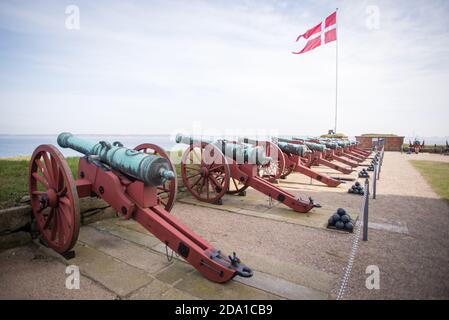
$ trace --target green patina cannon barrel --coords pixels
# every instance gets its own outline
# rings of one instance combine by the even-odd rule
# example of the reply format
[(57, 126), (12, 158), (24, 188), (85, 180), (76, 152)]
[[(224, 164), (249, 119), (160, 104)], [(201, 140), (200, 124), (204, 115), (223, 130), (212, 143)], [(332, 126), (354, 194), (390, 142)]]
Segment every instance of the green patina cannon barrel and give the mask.
[(341, 147), (345, 147), (349, 145), (350, 145), (349, 141), (345, 140), (333, 140), (330, 142), (335, 143), (339, 146)]
[(306, 139), (314, 139), (312, 138), (308, 138), (292, 137), (292, 140), (301, 141), (311, 150), (316, 151), (322, 152), (326, 151), (326, 149), (327, 145), (324, 145), (320, 143), (311, 142)]
[(155, 186), (161, 185), (168, 180), (175, 179), (175, 173), (170, 168), (169, 160), (158, 156), (146, 154), (135, 150), (129, 149), (115, 143), (112, 145), (107, 141), (93, 142), (76, 137), (70, 133), (61, 133), (57, 139), (58, 144), (63, 148), (70, 148), (79, 152), (87, 156), (98, 156), (99, 160), (114, 169), (124, 174), (144, 182), (146, 185)]
[(314, 151), (317, 151), (322, 152), (326, 151), (327, 146), (322, 144), (310, 142), (308, 141), (304, 141), (304, 144), (310, 149)]
[(237, 144), (223, 140), (218, 140), (214, 141), (206, 139), (200, 138), (202, 139), (180, 134), (176, 134), (176, 142), (179, 143), (189, 144), (198, 143), (204, 142), (215, 146), (226, 156), (233, 159), (238, 163), (243, 162), (247, 162), (257, 164), (259, 165), (268, 163), (272, 160), (271, 157), (267, 157), (264, 148), (259, 146), (255, 147), (247, 144)]
[(322, 145), (326, 147), (327, 148), (332, 149), (336, 149), (340, 146), (336, 143), (331, 141), (325, 140), (320, 140), (320, 145)]
[(280, 141), (278, 141), (277, 144), (280, 149), (285, 153), (293, 154), (298, 156), (303, 157), (308, 153), (310, 153), (310, 150), (306, 145), (302, 144), (294, 144), (286, 142)]

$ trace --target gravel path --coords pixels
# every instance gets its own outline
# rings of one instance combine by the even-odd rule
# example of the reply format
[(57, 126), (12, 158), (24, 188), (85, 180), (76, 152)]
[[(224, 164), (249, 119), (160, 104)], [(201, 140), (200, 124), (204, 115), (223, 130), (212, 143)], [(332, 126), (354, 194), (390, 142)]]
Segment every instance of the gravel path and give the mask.
[[(377, 224), (376, 229), (370, 228), (369, 241), (360, 243), (345, 299), (414, 299), (449, 298), (449, 206), (434, 193), (416, 169), (409, 163), (409, 159), (449, 161), (449, 157), (427, 154), (411, 155), (389, 152), (385, 156), (378, 188), (378, 199), (370, 201), (370, 223)], [(238, 252), (252, 252), (278, 261), (280, 267), (285, 263), (322, 271), (335, 276), (336, 280), (330, 297), (335, 297), (351, 250), (351, 239), (350, 235), (276, 221), (178, 203), (173, 211), (181, 220), (213, 244), (224, 250), (232, 249)], [(323, 203), (331, 203), (336, 206), (344, 206), (345, 202), (355, 200), (347, 194), (325, 192), (324, 190), (315, 196)], [(380, 290), (368, 290), (365, 286), (366, 275), (365, 270), (368, 265), (377, 265), (380, 270)]]
[[(438, 155), (426, 154), (410, 155), (390, 152), (385, 154), (380, 180), (378, 186), (378, 199), (370, 201), (370, 222), (377, 223), (386, 228), (390, 224), (401, 227), (397, 232), (370, 229), (368, 242), (361, 242), (345, 299), (449, 299), (449, 205), (434, 192), (408, 160), (420, 160), (449, 161), (449, 157)], [(380, 270), (380, 290), (368, 290), (364, 284), (367, 276), (365, 272), (368, 265), (377, 265)]]

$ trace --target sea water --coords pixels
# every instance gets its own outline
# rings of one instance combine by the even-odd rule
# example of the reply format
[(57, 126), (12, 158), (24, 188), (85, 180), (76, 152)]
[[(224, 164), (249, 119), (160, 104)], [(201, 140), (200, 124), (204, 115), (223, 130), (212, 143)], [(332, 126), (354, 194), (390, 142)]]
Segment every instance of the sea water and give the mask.
[[(0, 158), (26, 156), (30, 156), (36, 147), (42, 144), (51, 144), (57, 147), (62, 152), (64, 156), (81, 156), (81, 154), (71, 149), (60, 148), (57, 144), (57, 135), (0, 135)], [(81, 138), (93, 141), (100, 141), (104, 140), (110, 142), (120, 141), (125, 147), (133, 148), (142, 143), (153, 143), (167, 150), (170, 150), (177, 145), (173, 137), (169, 135), (76, 135)]]

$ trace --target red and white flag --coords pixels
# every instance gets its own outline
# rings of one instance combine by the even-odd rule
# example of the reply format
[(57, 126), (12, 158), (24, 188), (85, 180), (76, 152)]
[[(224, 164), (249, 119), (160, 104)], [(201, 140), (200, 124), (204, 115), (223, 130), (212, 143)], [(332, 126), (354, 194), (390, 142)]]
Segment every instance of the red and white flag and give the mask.
[(303, 34), (299, 35), (295, 42), (298, 42), (302, 37), (308, 40), (304, 47), (300, 51), (291, 53), (296, 54), (301, 54), (314, 49), (320, 46), (336, 40), (337, 39), (336, 26), (336, 12), (334, 12), (330, 15), (323, 21), (314, 27), (310, 29)]

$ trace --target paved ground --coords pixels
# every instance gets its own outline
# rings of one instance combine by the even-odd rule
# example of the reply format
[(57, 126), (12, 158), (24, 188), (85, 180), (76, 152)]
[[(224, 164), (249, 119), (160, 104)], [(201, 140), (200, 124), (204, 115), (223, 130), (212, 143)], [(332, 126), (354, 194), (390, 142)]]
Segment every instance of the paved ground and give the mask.
[[(361, 242), (355, 264), (346, 298), (351, 299), (449, 299), (449, 205), (438, 197), (431, 189), (424, 179), (408, 160), (420, 160), (449, 161), (449, 156), (426, 154), (411, 155), (396, 153), (386, 153), (378, 187), (378, 198), (370, 203), (371, 216), (370, 221), (378, 224), (377, 229), (370, 229), (369, 242)], [(378, 265), (381, 274), (379, 290), (367, 290), (365, 286), (365, 280), (367, 276), (365, 272), (368, 265)], [(384, 230), (392, 225), (397, 226), (394, 231)]]
[[(206, 205), (188, 197), (181, 198), (172, 213), (217, 248), (230, 253), (234, 250), (244, 262), (255, 270), (254, 278), (247, 279), (238, 278), (224, 285), (212, 283), (201, 277), (193, 268), (177, 259), (169, 263), (165, 256), (165, 247), (133, 221), (109, 219), (93, 223), (82, 228), (75, 259), (66, 261), (49, 250), (33, 244), (0, 253), (0, 298), (80, 298), (163, 299), (330, 299), (335, 298), (351, 251), (352, 239), (350, 234), (325, 229), (327, 218), (337, 207), (345, 207), (355, 219), (360, 209), (362, 197), (347, 194), (346, 190), (354, 182), (332, 189), (314, 183), (310, 185), (310, 179), (295, 175), (278, 184), (296, 195), (305, 197), (310, 195), (324, 206), (309, 214), (298, 214), (280, 205), (270, 203), (269, 199), (250, 189), (246, 197), (226, 196), (222, 206)], [(410, 155), (395, 153), (386, 153), (379, 184), (378, 199), (370, 203), (370, 241), (359, 243), (359, 249), (345, 298), (356, 299), (385, 298), (449, 298), (448, 262), (449, 258), (449, 207), (428, 186), (416, 170), (408, 163), (408, 159), (429, 157), (433, 155)], [(79, 265), (82, 274), (80, 291), (65, 289), (65, 264)], [(365, 286), (367, 264), (380, 267), (380, 290), (368, 290)], [(337, 176), (337, 172), (323, 168), (318, 170)], [(445, 161), (449, 158), (440, 156)]]

